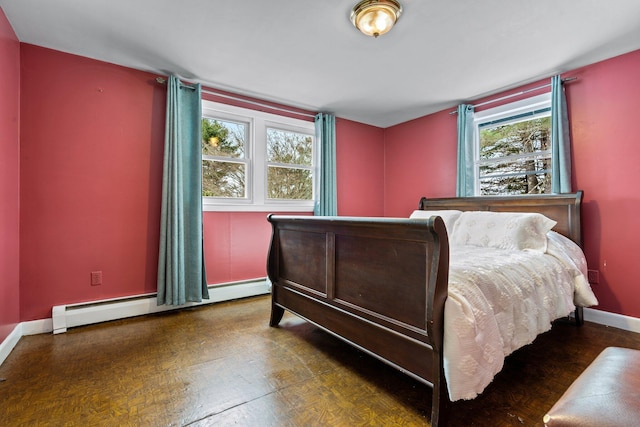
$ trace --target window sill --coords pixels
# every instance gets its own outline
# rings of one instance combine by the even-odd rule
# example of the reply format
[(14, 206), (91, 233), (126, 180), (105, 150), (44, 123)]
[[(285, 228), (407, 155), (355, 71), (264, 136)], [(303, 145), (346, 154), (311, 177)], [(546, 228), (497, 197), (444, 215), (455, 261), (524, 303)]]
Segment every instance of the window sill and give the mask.
[(268, 205), (240, 204), (209, 204), (203, 203), (203, 212), (264, 212), (268, 213), (279, 212), (313, 212), (314, 208), (313, 205), (273, 204)]

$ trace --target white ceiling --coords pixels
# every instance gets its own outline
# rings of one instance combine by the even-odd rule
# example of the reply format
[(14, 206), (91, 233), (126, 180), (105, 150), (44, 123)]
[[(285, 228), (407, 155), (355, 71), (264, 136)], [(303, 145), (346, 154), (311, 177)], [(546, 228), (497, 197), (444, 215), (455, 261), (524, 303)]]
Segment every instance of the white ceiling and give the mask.
[(493, 93), (573, 69), (640, 48), (640, 0), (401, 0), (404, 11), (395, 29), (377, 39), (363, 36), (350, 24), (349, 15), (356, 0), (1, 0), (1, 5), (20, 41), (164, 75), (173, 73), (208, 86), (316, 111), (330, 111), (340, 117), (381, 127), (387, 127)]

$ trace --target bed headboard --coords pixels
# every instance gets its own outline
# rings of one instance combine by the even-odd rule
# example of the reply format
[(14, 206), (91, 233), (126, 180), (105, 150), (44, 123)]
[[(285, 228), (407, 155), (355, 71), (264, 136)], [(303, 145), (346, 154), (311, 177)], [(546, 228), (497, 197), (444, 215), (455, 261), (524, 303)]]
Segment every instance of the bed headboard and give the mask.
[(533, 212), (540, 213), (558, 222), (553, 229), (571, 239), (582, 247), (581, 222), (581, 203), (583, 195), (582, 190), (575, 193), (514, 196), (484, 196), (453, 198), (436, 198), (430, 199), (422, 197), (419, 204), (419, 210), (432, 210), (453, 209), (465, 211), (526, 212)]

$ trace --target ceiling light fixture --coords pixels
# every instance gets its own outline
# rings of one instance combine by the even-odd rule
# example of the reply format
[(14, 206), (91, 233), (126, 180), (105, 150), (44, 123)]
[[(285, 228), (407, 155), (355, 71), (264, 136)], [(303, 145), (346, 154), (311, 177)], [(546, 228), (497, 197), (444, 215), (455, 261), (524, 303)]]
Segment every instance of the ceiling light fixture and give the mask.
[(402, 7), (398, 1), (394, 0), (363, 0), (354, 6), (350, 18), (354, 26), (366, 35), (376, 37), (389, 32), (399, 18), (402, 12)]

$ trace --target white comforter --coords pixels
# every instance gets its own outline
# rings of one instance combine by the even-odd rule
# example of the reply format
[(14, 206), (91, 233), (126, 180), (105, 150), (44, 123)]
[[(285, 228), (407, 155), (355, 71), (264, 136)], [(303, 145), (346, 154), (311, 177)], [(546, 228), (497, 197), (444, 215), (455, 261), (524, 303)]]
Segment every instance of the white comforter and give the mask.
[(515, 251), (494, 248), (470, 246), (459, 246), (450, 248), (449, 295), (445, 305), (444, 368), (451, 400), (470, 399), (481, 393), (503, 367), (505, 357), (517, 349), (532, 342), (537, 335), (549, 330), (553, 320), (570, 314), (575, 308), (575, 304), (586, 306), (598, 304), (584, 276), (586, 264), (577, 254), (549, 250), (545, 253), (525, 250)]

